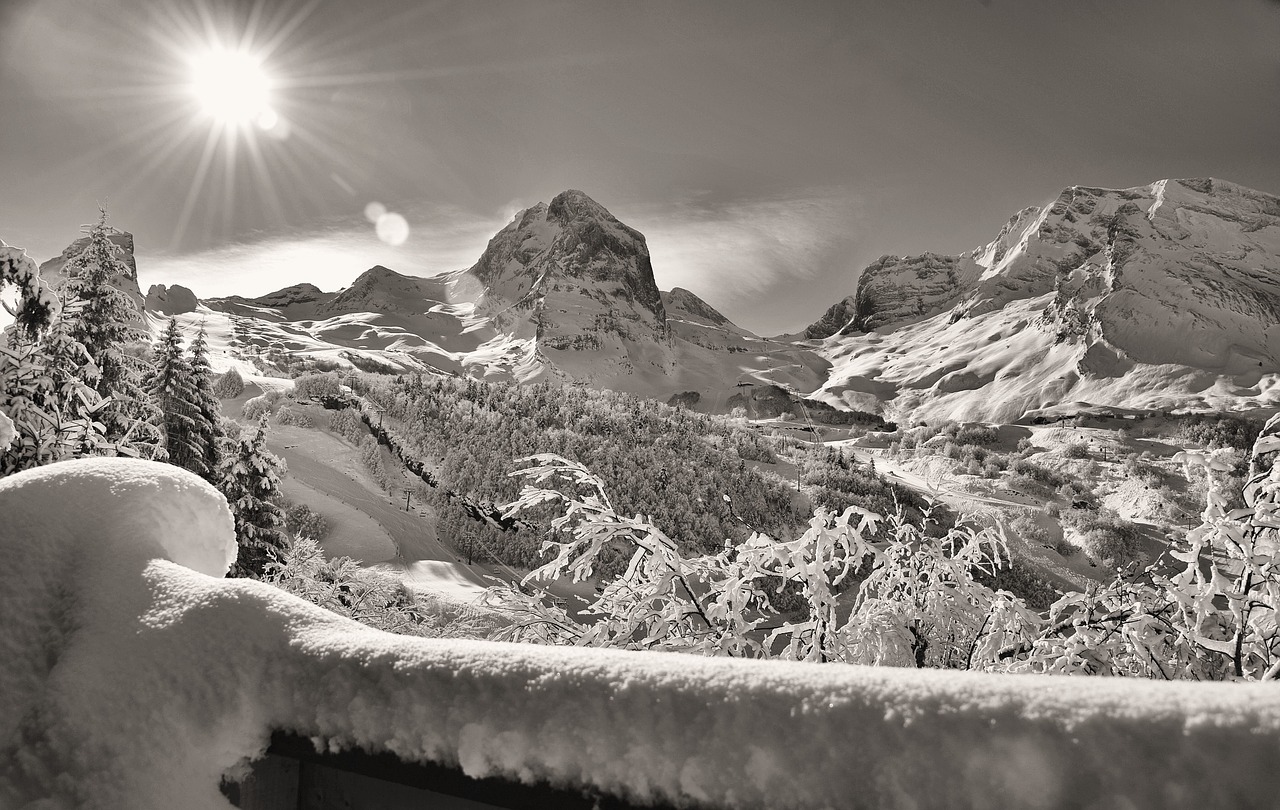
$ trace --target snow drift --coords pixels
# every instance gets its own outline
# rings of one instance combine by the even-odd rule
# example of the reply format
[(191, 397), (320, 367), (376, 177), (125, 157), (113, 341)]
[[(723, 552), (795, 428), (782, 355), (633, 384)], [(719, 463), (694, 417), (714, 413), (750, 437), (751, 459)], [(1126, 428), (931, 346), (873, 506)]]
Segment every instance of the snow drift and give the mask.
[(149, 462), (107, 459), (57, 464), (0, 480), (0, 616), (0, 806), (206, 808), (228, 806), (217, 787), (221, 774), (263, 751), (272, 730), (289, 730), (337, 747), (393, 752), (403, 759), (459, 765), (466, 773), (599, 791), (633, 801), (716, 807), (1182, 807), (1271, 805), (1280, 783), (1273, 774), (1280, 752), (1280, 692), (1267, 686), (987, 675), (696, 658), (673, 655), (402, 638), (363, 628), (259, 582), (221, 579), (235, 550), (227, 505), (213, 489), (181, 469)]

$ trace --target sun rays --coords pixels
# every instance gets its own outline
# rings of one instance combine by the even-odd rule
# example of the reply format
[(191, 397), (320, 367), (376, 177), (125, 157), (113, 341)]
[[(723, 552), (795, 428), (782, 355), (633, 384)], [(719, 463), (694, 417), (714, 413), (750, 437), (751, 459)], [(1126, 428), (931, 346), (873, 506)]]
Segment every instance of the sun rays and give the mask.
[[(339, 96), (340, 88), (384, 86), (422, 78), (430, 71), (372, 71), (362, 68), (384, 32), (398, 27), (396, 17), (360, 19), (340, 36), (312, 18), (332, 8), (319, 0), (242, 4), (203, 0), (192, 3), (162, 2), (125, 6), (121, 15), (102, 21), (115, 36), (135, 42), (138, 47), (104, 51), (98, 39), (87, 35), (83, 44), (100, 64), (96, 77), (65, 96), (69, 104), (88, 115), (105, 108), (127, 113), (131, 125), (101, 130), (96, 146), (68, 157), (59, 170), (67, 176), (94, 174), (112, 179), (109, 202), (146, 197), (162, 186), (176, 190), (167, 231), (150, 237), (173, 253), (202, 248), (258, 232), (277, 230), (334, 214), (333, 188), (350, 197), (349, 215), (358, 216), (369, 200), (382, 196), (377, 177), (386, 173), (375, 142), (354, 143), (353, 122), (377, 126), (359, 106), (362, 94)], [(62, 7), (55, 1), (40, 7), (52, 26)]]

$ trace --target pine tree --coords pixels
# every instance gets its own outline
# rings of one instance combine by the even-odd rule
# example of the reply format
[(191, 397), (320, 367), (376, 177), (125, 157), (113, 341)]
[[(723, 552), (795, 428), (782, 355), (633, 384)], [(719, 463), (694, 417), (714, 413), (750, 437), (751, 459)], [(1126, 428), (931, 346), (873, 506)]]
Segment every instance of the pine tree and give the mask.
[(264, 416), (253, 431), (244, 430), (236, 442), (234, 452), (228, 458), (218, 488), (226, 498), (233, 513), (239, 553), (231, 575), (258, 578), (262, 576), (266, 566), (284, 547), (284, 536), (280, 529), (284, 522), (283, 513), (274, 501), (280, 497), (279, 482), (285, 471), (285, 462), (264, 448), (268, 421)]
[(243, 379), (237, 370), (233, 367), (223, 374), (218, 380), (213, 389), (214, 394), (220, 399), (233, 399), (238, 397), (243, 393), (244, 387)]
[(148, 387), (153, 402), (161, 413), (161, 432), (159, 445), (166, 453), (169, 462), (207, 478), (212, 473), (206, 463), (204, 441), (198, 418), (198, 398), (191, 364), (186, 359), (176, 318), (171, 318), (167, 327), (156, 344), (154, 360), (155, 372)]
[(121, 249), (108, 238), (119, 231), (106, 225), (106, 212), (102, 210), (98, 223), (84, 227), (88, 240), (81, 252), (69, 259), (64, 268), (69, 277), (63, 291), (66, 303), (83, 302), (73, 311), (68, 309), (69, 336), (83, 345), (99, 373), (91, 384), (102, 398), (111, 400), (99, 412), (109, 440), (123, 444), (144, 455), (153, 455), (159, 439), (159, 414), (144, 390), (142, 381), (150, 372), (149, 364), (141, 358), (129, 354), (124, 350), (127, 344), (149, 340), (141, 325), (141, 315), (134, 301), (110, 283), (114, 276), (128, 273), (128, 268), (119, 256)]
[(0, 476), (66, 458), (112, 452), (95, 417), (103, 405), (97, 392), (85, 382), (96, 380), (97, 368), (81, 344), (70, 336), (66, 315), (81, 304), (61, 305), (52, 290), (41, 280), (35, 263), (22, 251), (0, 242), (0, 287), (11, 285), (17, 288), (16, 306), (2, 301), (15, 320), (0, 337), (0, 409), (11, 422), (15, 435), (0, 447)]
[(221, 467), (223, 447), (228, 438), (223, 427), (219, 400), (214, 391), (213, 372), (208, 359), (208, 346), (205, 328), (203, 322), (191, 347), (191, 370), (195, 399), (197, 430), (202, 444), (204, 465), (208, 473), (204, 476), (212, 483), (217, 483), (217, 472)]

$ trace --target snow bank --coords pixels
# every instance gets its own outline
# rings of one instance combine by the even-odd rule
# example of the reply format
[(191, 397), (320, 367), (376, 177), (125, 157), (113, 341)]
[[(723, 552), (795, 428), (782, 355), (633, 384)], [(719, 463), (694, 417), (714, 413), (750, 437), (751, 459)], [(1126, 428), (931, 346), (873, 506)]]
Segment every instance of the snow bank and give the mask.
[(172, 467), (138, 461), (67, 462), (0, 481), (0, 766), (0, 808), (50, 798), (42, 807), (226, 808), (217, 786), (221, 773), (263, 750), (273, 729), (289, 730), (345, 747), (392, 751), (404, 759), (459, 764), (466, 773), (587, 788), (643, 802), (730, 807), (1155, 807), (1270, 806), (1280, 785), (1280, 692), (1273, 685), (1173, 684), (1124, 680), (982, 675), (694, 658), (685, 656), (396, 637), (360, 627), (259, 582), (217, 578), (230, 561), (231, 521), (218, 494), (194, 477)]

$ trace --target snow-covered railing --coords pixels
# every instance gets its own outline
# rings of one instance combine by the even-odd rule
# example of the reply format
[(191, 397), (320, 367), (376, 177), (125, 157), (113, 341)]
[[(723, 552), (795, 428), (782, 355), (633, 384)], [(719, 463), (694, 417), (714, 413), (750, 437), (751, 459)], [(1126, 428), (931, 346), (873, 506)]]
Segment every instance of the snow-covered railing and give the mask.
[(750, 808), (851, 807), (1272, 807), (1280, 785), (1280, 693), (1270, 684), (1205, 684), (901, 670), (396, 637), (357, 625), (257, 581), (221, 579), (235, 552), (227, 506), (212, 488), (176, 467), (135, 460), (101, 459), (54, 464), (0, 481), (0, 807), (19, 807), (48, 798), (48, 805), (111, 808), (228, 807), (219, 783), (265, 751), (275, 731), (316, 740), (327, 750), (391, 754), (404, 763), (434, 763), (466, 774), (612, 798), (626, 804)]

